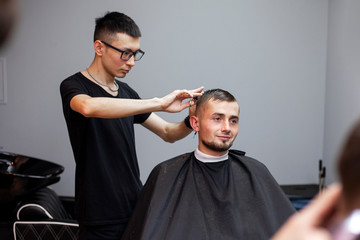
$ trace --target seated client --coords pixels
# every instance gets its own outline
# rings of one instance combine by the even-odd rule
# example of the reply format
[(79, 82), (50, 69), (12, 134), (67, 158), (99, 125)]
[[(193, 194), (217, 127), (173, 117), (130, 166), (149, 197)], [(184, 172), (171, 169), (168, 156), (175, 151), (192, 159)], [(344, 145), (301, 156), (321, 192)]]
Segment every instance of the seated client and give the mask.
[(161, 163), (154, 168), (142, 190), (130, 221), (122, 239), (182, 240), (191, 239), (201, 240), (240, 239), (269, 239), (295, 210), (265, 166), (258, 161), (245, 155), (245, 153), (237, 150), (229, 150), (238, 133), (239, 106), (233, 95), (226, 91), (219, 89), (207, 90), (196, 104), (196, 114), (190, 118), (191, 127), (198, 133), (199, 144), (195, 151), (181, 155)]

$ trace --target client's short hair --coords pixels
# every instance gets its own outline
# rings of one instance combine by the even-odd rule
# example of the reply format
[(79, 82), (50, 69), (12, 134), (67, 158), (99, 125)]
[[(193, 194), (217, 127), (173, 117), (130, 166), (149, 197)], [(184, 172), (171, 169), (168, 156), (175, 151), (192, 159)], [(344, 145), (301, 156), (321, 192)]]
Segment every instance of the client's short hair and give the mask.
[(232, 94), (225, 90), (217, 88), (218, 89), (212, 89), (205, 91), (201, 97), (199, 97), (196, 103), (196, 115), (202, 108), (206, 107), (206, 105), (210, 100), (215, 101), (220, 101), (235, 102), (237, 101), (235, 97)]

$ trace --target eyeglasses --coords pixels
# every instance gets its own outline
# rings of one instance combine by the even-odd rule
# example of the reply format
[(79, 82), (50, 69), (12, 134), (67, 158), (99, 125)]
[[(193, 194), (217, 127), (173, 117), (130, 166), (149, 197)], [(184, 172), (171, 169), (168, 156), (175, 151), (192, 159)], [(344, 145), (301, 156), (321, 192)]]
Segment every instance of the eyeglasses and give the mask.
[(129, 60), (132, 56), (134, 56), (134, 60), (137, 61), (138, 61), (142, 58), (145, 53), (144, 51), (140, 50), (140, 49), (134, 52), (130, 50), (121, 50), (111, 45), (104, 41), (101, 41), (102, 43), (111, 48), (121, 53), (121, 60), (125, 61)]

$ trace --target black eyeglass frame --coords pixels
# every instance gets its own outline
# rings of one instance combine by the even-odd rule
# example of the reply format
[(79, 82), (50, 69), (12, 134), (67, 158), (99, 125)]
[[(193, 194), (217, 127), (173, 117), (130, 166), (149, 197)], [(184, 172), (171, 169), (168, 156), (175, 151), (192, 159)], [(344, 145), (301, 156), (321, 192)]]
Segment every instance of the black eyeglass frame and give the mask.
[[(119, 49), (104, 41), (99, 41), (101, 42), (107, 46), (121, 53), (121, 57), (120, 55), (121, 60), (125, 61), (129, 60), (133, 55), (134, 57), (134, 61), (138, 61), (144, 56), (145, 52), (140, 49), (134, 52), (131, 50), (126, 50), (126, 51)], [(123, 54), (126, 52), (131, 52), (130, 56), (127, 58), (123, 58)], [(135, 58), (135, 57), (138, 52), (141, 53), (140, 58)]]

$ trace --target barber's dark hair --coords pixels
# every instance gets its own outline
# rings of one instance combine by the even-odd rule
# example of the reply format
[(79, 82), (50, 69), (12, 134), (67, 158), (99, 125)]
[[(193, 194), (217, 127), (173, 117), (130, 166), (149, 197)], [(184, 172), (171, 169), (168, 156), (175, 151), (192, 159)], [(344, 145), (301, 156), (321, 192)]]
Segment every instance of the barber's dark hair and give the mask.
[(114, 36), (118, 33), (124, 33), (133, 37), (141, 37), (141, 33), (139, 28), (135, 22), (128, 16), (122, 13), (116, 12), (107, 12), (104, 16), (96, 19), (96, 24), (94, 34), (94, 42), (97, 40), (109, 41), (110, 42), (116, 40)]
[(360, 120), (353, 126), (353, 127), (348, 135), (347, 139), (345, 140), (344, 145), (339, 157), (338, 164), (338, 171), (343, 187), (343, 193), (346, 200), (351, 200), (355, 198), (359, 198), (360, 194), (360, 186), (359, 188), (360, 180)]
[(232, 94), (225, 90), (217, 88), (218, 89), (212, 89), (205, 91), (201, 97), (200, 96), (196, 103), (196, 112), (201, 109), (211, 100), (216, 101), (220, 101), (235, 102), (237, 101), (235, 97)]

